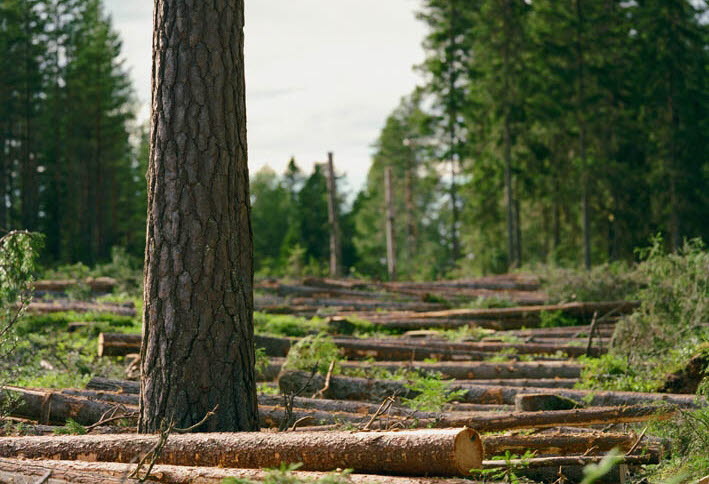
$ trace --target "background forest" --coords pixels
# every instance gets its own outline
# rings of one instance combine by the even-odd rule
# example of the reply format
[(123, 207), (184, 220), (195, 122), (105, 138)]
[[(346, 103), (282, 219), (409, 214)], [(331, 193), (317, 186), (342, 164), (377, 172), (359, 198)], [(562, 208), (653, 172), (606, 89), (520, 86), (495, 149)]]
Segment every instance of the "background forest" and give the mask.
[[(340, 182), (339, 213), (343, 244), (343, 262), (349, 274), (386, 278), (384, 170), (392, 167), (399, 277), (413, 280), (499, 272), (536, 263), (581, 266), (635, 258), (634, 249), (661, 232), (670, 250), (680, 247), (683, 238), (708, 237), (708, 119), (706, 2), (683, 0), (592, 0), (575, 2), (488, 0), (425, 0), (418, 15), (428, 28), (425, 62), (418, 66), (423, 82), (392, 111), (373, 146), (373, 160), (366, 185), (357, 193), (344, 193)], [(144, 241), (148, 132), (135, 123), (136, 102), (121, 57), (121, 44), (99, 0), (1, 0), (0, 13), (0, 228), (38, 230), (46, 235), (45, 264), (106, 262), (115, 246), (141, 261)], [(251, 176), (256, 268), (261, 277), (325, 273), (329, 256), (326, 166), (304, 174), (293, 159), (284, 174), (264, 169)], [(348, 161), (335, 158), (341, 171)]]

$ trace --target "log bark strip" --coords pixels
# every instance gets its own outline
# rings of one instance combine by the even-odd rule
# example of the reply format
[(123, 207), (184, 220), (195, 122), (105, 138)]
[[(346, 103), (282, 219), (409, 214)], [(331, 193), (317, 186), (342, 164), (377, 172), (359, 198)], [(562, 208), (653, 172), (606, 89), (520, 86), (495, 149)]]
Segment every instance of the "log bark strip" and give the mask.
[[(329, 471), (340, 468), (350, 468), (359, 473), (387, 473), (398, 475), (467, 476), (471, 468), (480, 468), (483, 459), (482, 446), (479, 436), (473, 429), (456, 429), (440, 430), (423, 430), (391, 432), (236, 433), (170, 435), (157, 464), (252, 468), (278, 467), (283, 463), (303, 463), (302, 470)], [(158, 436), (140, 435), (94, 436), (0, 438), (0, 457), (20, 457), (36, 459), (130, 462), (151, 449), (158, 440)]]
[[(584, 365), (577, 363), (564, 361), (520, 362), (516, 361), (504, 363), (482, 362), (439, 362), (433, 363), (419, 362), (415, 363), (405, 362), (366, 362), (367, 366), (394, 372), (404, 369), (416, 370), (422, 373), (429, 373), (434, 372), (439, 373), (445, 378), (476, 380), (501, 379), (537, 379), (560, 378), (579, 378)], [(341, 368), (361, 368), (364, 364), (353, 362), (343, 362)]]
[(653, 420), (667, 420), (678, 412), (672, 408), (643, 405), (626, 407), (596, 407), (581, 409), (537, 412), (478, 413), (470, 414), (451, 413), (442, 415), (436, 425), (447, 427), (467, 426), (475, 429), (479, 432), (495, 432), (504, 430), (553, 428), (566, 425), (579, 426), (589, 426), (599, 424), (606, 425), (612, 423), (629, 423)]
[[(450, 386), (450, 390), (464, 389), (467, 393), (456, 399), (463, 403), (488, 404), (503, 404), (514, 405), (516, 395), (542, 393), (554, 394), (594, 406), (621, 406), (662, 402), (686, 408), (694, 408), (707, 404), (706, 399), (690, 394), (666, 394), (633, 392), (577, 390), (560, 388), (549, 388), (498, 386), (473, 384), (463, 384), (456, 382)], [(330, 385), (324, 396), (332, 399), (378, 401), (388, 396), (395, 394), (409, 398), (416, 396), (416, 392), (406, 389), (403, 382), (399, 381), (336, 376), (331, 376)], [(278, 379), (281, 392), (286, 393), (299, 389), (307, 382), (310, 376), (307, 372), (283, 372)], [(324, 386), (323, 377), (319, 375), (314, 375), (307, 390), (313, 393)]]
[(508, 451), (513, 454), (523, 454), (528, 450), (536, 451), (537, 454), (551, 454), (556, 455), (583, 454), (592, 449), (594, 454), (603, 453), (617, 447), (624, 452), (628, 451), (636, 442), (637, 436), (633, 434), (619, 433), (607, 433), (597, 432), (580, 434), (576, 433), (560, 433), (525, 435), (499, 435), (489, 436), (483, 439), (486, 456), (501, 455)]
[[(346, 358), (372, 358), (391, 361), (419, 361), (427, 359), (436, 359), (444, 361), (478, 361), (492, 358), (497, 351), (514, 350), (520, 354), (555, 354), (562, 351), (570, 356), (578, 356), (585, 353), (585, 349), (578, 346), (529, 343), (453, 343), (430, 341), (378, 339), (335, 338), (334, 342)], [(98, 356), (122, 356), (140, 351), (141, 335), (117, 333), (100, 333), (98, 341)], [(286, 356), (291, 346), (297, 342), (297, 338), (291, 338), (257, 335), (255, 339), (255, 346), (264, 348), (268, 356), (279, 357)]]
[(93, 401), (51, 391), (33, 390), (16, 387), (6, 387), (1, 387), (0, 396), (0, 405), (4, 403), (3, 399), (9, 396), (11, 403), (9, 414), (13, 416), (25, 418), (44, 423), (66, 424), (66, 419), (70, 418), (83, 425), (90, 425), (99, 421), (103, 415), (108, 413), (115, 409), (116, 405), (107, 402)]
[(628, 314), (638, 307), (638, 303), (633, 301), (615, 301), (611, 302), (580, 302), (552, 305), (526, 306), (507, 308), (473, 309), (457, 309), (411, 313), (407, 315), (386, 315), (375, 323), (389, 329), (406, 330), (430, 328), (453, 329), (470, 325), (498, 329), (518, 329), (537, 325), (541, 322), (540, 316), (542, 312), (560, 311), (567, 315), (583, 319), (590, 319), (594, 312), (602, 314), (615, 310), (617, 314)]
[(86, 312), (109, 313), (122, 316), (135, 317), (136, 313), (135, 308), (117, 305), (81, 302), (59, 303), (31, 302), (27, 308), (27, 312), (34, 313), (44, 314), (70, 311), (82, 313)]
[[(135, 470), (136, 464), (51, 460), (0, 459), (0, 482), (10, 482), (14, 484), (37, 484), (50, 471), (51, 475), (46, 484), (95, 484), (99, 482), (103, 484), (120, 484), (138, 482), (138, 479), (129, 479), (125, 477)], [(152, 469), (150, 482), (159, 482), (163, 484), (220, 484), (227, 478), (247, 479), (255, 481), (263, 481), (268, 475), (267, 471), (252, 469), (226, 469), (205, 467), (157, 465)], [(439, 479), (351, 474), (347, 480), (353, 484), (470, 484), (470, 481), (461, 479), (447, 479), (443, 481)], [(290, 474), (303, 482), (314, 482), (333, 474), (318, 472), (296, 471)]]

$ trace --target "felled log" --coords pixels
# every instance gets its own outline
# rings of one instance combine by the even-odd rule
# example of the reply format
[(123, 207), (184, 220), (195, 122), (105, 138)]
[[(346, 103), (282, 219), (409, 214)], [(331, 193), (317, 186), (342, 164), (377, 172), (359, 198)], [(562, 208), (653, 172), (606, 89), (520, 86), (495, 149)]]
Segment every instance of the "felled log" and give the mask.
[(583, 365), (579, 363), (564, 361), (551, 361), (529, 362), (516, 361), (503, 363), (491, 362), (467, 362), (438, 362), (434, 363), (422, 362), (368, 362), (364, 363), (352, 362), (341, 363), (341, 368), (360, 368), (364, 365), (393, 372), (403, 369), (409, 369), (423, 373), (439, 373), (445, 378), (476, 380), (499, 379), (517, 378), (536, 379), (561, 378), (579, 378)]
[(142, 335), (138, 334), (118, 333), (102, 333), (98, 334), (98, 342), (97, 353), (99, 357), (110, 356), (124, 356), (131, 353), (139, 353)]
[(79, 302), (70, 302), (54, 302), (50, 303), (44, 302), (32, 302), (27, 306), (27, 311), (31, 313), (47, 314), (50, 313), (72, 311), (82, 313), (88, 312), (109, 313), (122, 316), (135, 317), (136, 313), (135, 308), (122, 305)]
[(140, 382), (125, 380), (121, 380), (98, 377), (93, 377), (86, 385), (86, 389), (92, 390), (123, 393), (136, 394), (140, 394)]
[[(484, 467), (488, 469), (501, 468), (508, 465), (516, 466), (514, 472), (516, 476), (529, 479), (535, 482), (557, 482), (563, 476), (566, 482), (582, 482), (585, 476), (583, 470), (586, 465), (600, 462), (604, 456), (575, 455), (577, 456), (560, 456), (540, 457), (528, 459), (496, 460), (484, 461)], [(628, 482), (629, 467), (659, 463), (660, 457), (659, 452), (648, 452), (642, 455), (621, 456), (620, 461), (612, 470), (602, 477), (593, 482), (600, 484), (616, 484), (622, 482)]]
[[(523, 455), (527, 450), (536, 451), (537, 455), (547, 454), (560, 455), (583, 454), (593, 449), (594, 454), (604, 453), (616, 447), (626, 453), (637, 441), (638, 437), (631, 433), (606, 433), (602, 432), (570, 433), (554, 432), (556, 433), (538, 433), (531, 435), (493, 435), (485, 437), (483, 441), (486, 456), (501, 455), (508, 451), (513, 454)], [(655, 446), (658, 452), (662, 450)]]
[(81, 389), (72, 389), (68, 388), (66, 389), (57, 390), (59, 393), (72, 396), (96, 401), (133, 406), (138, 406), (138, 394), (116, 392)]
[[(515, 396), (519, 394), (545, 393), (558, 395), (595, 406), (608, 406), (631, 405), (658, 402), (662, 402), (687, 408), (695, 408), (700, 405), (706, 405), (706, 399), (693, 395), (608, 391), (577, 390), (560, 388), (539, 388), (469, 384), (456, 382), (449, 386), (450, 391), (465, 390), (464, 394), (455, 400), (465, 403), (514, 405)], [(345, 400), (369, 400), (380, 401), (387, 396), (395, 394), (409, 398), (415, 397), (417, 393), (406, 388), (402, 381), (335, 376), (331, 376), (329, 388), (323, 393), (325, 398)], [(303, 387), (310, 377), (309, 373), (293, 371), (282, 373), (279, 378), (279, 387), (282, 393), (288, 393)], [(324, 387), (324, 378), (320, 375), (314, 375), (306, 391), (314, 393)]]
[[(387, 473), (397, 475), (467, 476), (470, 469), (480, 467), (483, 459), (482, 446), (479, 436), (473, 429), (451, 429), (443, 430), (428, 429), (422, 430), (391, 432), (339, 432), (181, 434), (169, 436), (156, 464), (221, 467), (260, 468), (278, 467), (283, 463), (303, 463), (301, 470), (331, 471), (337, 469), (350, 468), (359, 473)], [(0, 457), (19, 457), (38, 459), (76, 460), (114, 462), (132, 462), (149, 451), (158, 441), (159, 437), (154, 435), (92, 436), (62, 437), (21, 437), (0, 439)]]
[(3, 386), (0, 392), (0, 405), (7, 396), (12, 403), (8, 412), (12, 416), (35, 420), (41, 423), (49, 423), (64, 424), (70, 418), (83, 425), (90, 425), (100, 421), (102, 416), (114, 410), (117, 405), (99, 401), (95, 401), (63, 394), (53, 391), (33, 390), (16, 387)]
[[(590, 330), (590, 324), (584, 325), (544, 328), (530, 328), (506, 331), (501, 334), (515, 336), (522, 338), (578, 338), (583, 337), (587, 338)], [(602, 323), (597, 325), (596, 332), (603, 337), (611, 337), (615, 329), (615, 323)], [(502, 335), (497, 333), (483, 339), (494, 339)]]
[(605, 425), (613, 423), (629, 423), (653, 420), (667, 420), (677, 413), (677, 409), (645, 405), (626, 407), (594, 407), (583, 409), (531, 412), (479, 413), (470, 413), (466, 414), (454, 413), (444, 414), (439, 417), (436, 425), (448, 427), (468, 426), (475, 429), (479, 432), (494, 432), (504, 430), (553, 428), (566, 425), (579, 426), (589, 426), (599, 424)]
[(515, 397), (515, 402), (514, 406), (516, 411), (527, 411), (531, 412), (540, 411), (563, 410), (569, 410), (582, 406), (578, 401), (552, 394), (541, 393), (535, 394), (517, 394)]
[(541, 320), (541, 313), (559, 311), (566, 315), (589, 320), (596, 311), (600, 314), (614, 311), (618, 314), (628, 314), (638, 307), (639, 303), (631, 301), (615, 301), (613, 302), (578, 302), (552, 305), (524, 306), (509, 308), (468, 309), (454, 309), (438, 311), (410, 313), (408, 317), (401, 315), (384, 316), (381, 320), (375, 321), (378, 325), (391, 329), (401, 330), (422, 329), (426, 328), (453, 329), (471, 325), (503, 330), (516, 329), (538, 325)]
[(65, 292), (68, 288), (80, 285), (84, 285), (89, 287), (93, 292), (102, 293), (111, 292), (118, 282), (114, 279), (109, 277), (102, 277), (92, 278), (91, 277), (81, 280), (63, 279), (65, 280), (38, 280), (33, 282), (32, 285), (35, 291), (50, 292)]
[[(536, 457), (527, 459), (495, 460), (487, 460), (483, 461), (483, 467), (488, 469), (495, 468), (503, 469), (511, 466), (523, 468), (523, 467), (532, 468), (568, 466), (585, 466), (589, 464), (600, 462), (605, 456), (593, 455), (566, 455), (562, 456)], [(631, 465), (641, 465), (656, 464), (659, 462), (658, 453), (654, 452), (649, 452), (644, 455), (631, 455), (619, 456), (619, 462)]]
[[(136, 468), (136, 464), (55, 460), (0, 459), (0, 482), (10, 482), (14, 484), (37, 484), (51, 472), (48, 484), (120, 484), (138, 482), (140, 480), (127, 478)], [(267, 471), (256, 469), (228, 469), (207, 467), (156, 465), (152, 468), (150, 482), (158, 482), (164, 484), (221, 484), (226, 478), (247, 479), (253, 481), (264, 481), (268, 475)], [(470, 481), (459, 479), (446, 479), (403, 477), (352, 474), (346, 479), (353, 484), (469, 484)], [(290, 474), (301, 482), (314, 482), (333, 475), (329, 473), (300, 471), (294, 471)], [(140, 476), (144, 477), (145, 468)]]

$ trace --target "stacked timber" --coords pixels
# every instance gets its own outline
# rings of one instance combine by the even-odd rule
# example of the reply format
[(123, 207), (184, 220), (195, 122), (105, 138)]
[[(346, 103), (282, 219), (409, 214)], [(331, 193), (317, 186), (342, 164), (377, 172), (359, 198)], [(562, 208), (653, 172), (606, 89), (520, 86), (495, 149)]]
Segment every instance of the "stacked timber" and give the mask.
[[(492, 359), (496, 353), (510, 352), (509, 358), (514, 359), (521, 355), (531, 354), (555, 356), (561, 354), (576, 356), (587, 354), (587, 349), (581, 346), (566, 344), (485, 342), (465, 342), (457, 343), (444, 341), (365, 338), (333, 338), (334, 343), (344, 357), (352, 359), (373, 358), (386, 361), (421, 361), (431, 359), (442, 361), (479, 361)], [(141, 334), (101, 333), (98, 339), (98, 356), (123, 356), (141, 351)], [(255, 335), (255, 347), (264, 348), (268, 356), (285, 357), (290, 349), (299, 339), (295, 338)], [(591, 353), (597, 355), (605, 351), (593, 347)]]
[[(450, 391), (463, 391), (457, 398), (460, 402), (483, 404), (503, 404), (514, 405), (516, 395), (535, 393), (558, 395), (578, 402), (596, 406), (612, 406), (633, 405), (647, 403), (664, 403), (686, 408), (696, 408), (707, 404), (706, 399), (692, 394), (668, 394), (614, 391), (596, 391), (561, 388), (527, 387), (483, 385), (478, 382), (455, 381), (450, 387)], [(332, 376), (326, 389), (323, 376), (317, 375), (312, 376), (306, 372), (291, 371), (282, 373), (279, 377), (279, 389), (286, 394), (305, 387), (307, 392), (315, 393), (322, 389), (324, 398), (348, 400), (380, 401), (390, 395), (399, 395), (406, 398), (415, 398), (419, 393), (406, 387), (406, 382), (401, 381), (338, 376)]]

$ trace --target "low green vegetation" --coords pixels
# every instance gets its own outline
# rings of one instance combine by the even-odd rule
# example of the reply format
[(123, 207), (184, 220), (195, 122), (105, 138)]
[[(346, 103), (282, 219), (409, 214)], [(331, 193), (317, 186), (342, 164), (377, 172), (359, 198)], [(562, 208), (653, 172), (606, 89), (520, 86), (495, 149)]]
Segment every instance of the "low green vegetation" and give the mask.
[[(709, 397), (709, 329), (706, 324), (709, 320), (709, 254), (700, 240), (690, 240), (676, 253), (664, 253), (662, 239), (655, 238), (650, 247), (639, 252), (642, 261), (625, 276), (617, 275), (618, 280), (632, 281), (635, 290), (622, 293), (623, 297), (639, 300), (640, 308), (618, 322), (609, 354), (596, 358), (583, 359), (585, 366), (579, 387), (595, 390), (660, 391), (671, 374), (693, 380), (683, 384), (696, 388), (698, 396)], [(646, 466), (643, 478), (650, 482), (690, 482), (705, 476), (709, 467), (709, 408), (705, 407), (691, 411), (682, 411), (678, 417), (668, 421), (652, 423), (647, 431), (653, 435), (669, 439), (672, 444), (672, 452), (670, 458), (655, 466)], [(691, 360), (705, 368), (694, 368), (691, 375), (685, 371)]]
[(428, 374), (426, 375), (419, 375), (405, 383), (405, 387), (410, 390), (418, 393), (418, 395), (412, 398), (402, 398), (402, 403), (413, 410), (431, 412), (440, 412), (445, 404), (455, 400), (466, 393), (466, 389), (452, 390), (452, 381), (441, 380), (441, 374)]
[(245, 478), (228, 478), (223, 480), (221, 484), (349, 484), (351, 481), (347, 478), (351, 473), (350, 469), (339, 472), (332, 472), (322, 477), (314, 478), (305, 478), (297, 476), (294, 472), (300, 468), (303, 464), (282, 464), (280, 468), (276, 469), (266, 469), (264, 478), (257, 481)]
[(290, 349), (283, 366), (284, 370), (302, 370), (309, 371), (315, 368), (325, 375), (328, 371), (330, 364), (334, 361), (336, 366), (342, 359), (341, 353), (330, 337), (324, 333), (320, 333), (315, 335), (308, 335), (301, 339), (294, 345)]

